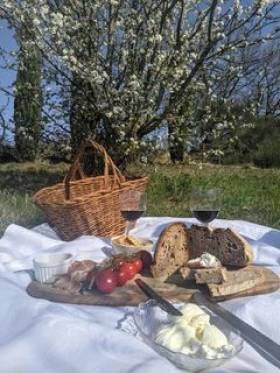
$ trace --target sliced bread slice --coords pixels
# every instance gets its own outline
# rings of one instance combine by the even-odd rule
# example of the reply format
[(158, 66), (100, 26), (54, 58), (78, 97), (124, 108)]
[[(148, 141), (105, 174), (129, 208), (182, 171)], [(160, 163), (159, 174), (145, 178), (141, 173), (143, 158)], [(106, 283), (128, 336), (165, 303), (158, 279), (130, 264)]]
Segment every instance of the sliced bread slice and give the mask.
[(188, 261), (189, 257), (189, 243), (188, 234), (186, 226), (182, 223), (173, 223), (163, 230), (160, 236), (155, 249), (154, 259), (154, 263), (151, 267), (152, 276), (164, 282), (174, 273)]
[(251, 288), (263, 282), (263, 277), (261, 271), (253, 268), (248, 267), (237, 270), (229, 271), (227, 273), (227, 281), (221, 284), (212, 284), (208, 283), (207, 285), (209, 289), (210, 293), (212, 297), (220, 297), (237, 293)]
[(227, 272), (226, 268), (222, 267), (217, 267), (219, 268), (212, 268), (196, 269), (195, 274), (195, 280), (197, 284), (220, 284), (224, 283), (227, 279)]
[(202, 268), (196, 269), (190, 268), (187, 266), (182, 266), (179, 271), (181, 275), (184, 280), (195, 280), (197, 284), (220, 284), (226, 281), (227, 279), (227, 271), (225, 267), (209, 268)]

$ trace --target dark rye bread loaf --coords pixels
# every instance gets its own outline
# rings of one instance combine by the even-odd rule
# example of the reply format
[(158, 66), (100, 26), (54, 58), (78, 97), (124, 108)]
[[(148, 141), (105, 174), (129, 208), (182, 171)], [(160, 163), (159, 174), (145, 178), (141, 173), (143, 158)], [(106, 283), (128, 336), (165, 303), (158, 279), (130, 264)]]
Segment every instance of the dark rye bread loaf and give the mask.
[(185, 265), (188, 260), (196, 258), (206, 252), (210, 253), (218, 258), (223, 266), (245, 267), (252, 262), (253, 254), (249, 243), (238, 234), (230, 229), (217, 228), (213, 230), (207, 227), (194, 225), (190, 228), (186, 228), (184, 224), (180, 223), (175, 223), (168, 226), (161, 234), (156, 247), (155, 252), (154, 264), (151, 269), (153, 277), (157, 278), (162, 281), (166, 281), (170, 276), (180, 268)]
[(161, 281), (165, 281), (174, 273), (185, 263), (189, 260), (189, 243), (187, 229), (185, 225), (181, 223), (173, 223), (163, 230), (160, 236), (155, 249), (154, 260), (154, 265), (151, 266), (151, 271), (153, 276)]
[(227, 228), (228, 229), (219, 228), (213, 229), (202, 226), (193, 225), (188, 231), (190, 242), (190, 257), (195, 258), (206, 252), (207, 252), (215, 256), (221, 261), (222, 265), (242, 267), (251, 263), (253, 256), (252, 250), (248, 242), (242, 237), (231, 229)]

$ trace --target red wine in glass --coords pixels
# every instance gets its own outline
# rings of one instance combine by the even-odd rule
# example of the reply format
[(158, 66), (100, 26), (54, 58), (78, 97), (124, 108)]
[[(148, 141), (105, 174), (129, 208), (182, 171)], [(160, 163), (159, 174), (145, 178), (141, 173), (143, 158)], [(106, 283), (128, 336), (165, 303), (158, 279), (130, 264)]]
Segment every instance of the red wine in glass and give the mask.
[(144, 192), (140, 192), (135, 190), (124, 190), (120, 192), (120, 209), (122, 216), (126, 221), (125, 236), (128, 236), (128, 232), (131, 226), (130, 223), (135, 222), (141, 217), (146, 210), (146, 196)]
[(201, 188), (194, 188), (191, 193), (190, 198), (190, 209), (197, 220), (201, 223), (206, 225), (206, 226), (214, 220), (217, 216), (219, 212), (220, 208), (220, 201), (222, 193), (220, 190), (215, 188), (206, 190)]
[(198, 210), (198, 209), (192, 211), (195, 218), (204, 224), (208, 224), (214, 220), (217, 216), (219, 212), (219, 210)]
[(143, 215), (145, 211), (143, 210), (122, 210), (121, 213), (123, 217), (126, 221), (133, 222), (137, 220)]

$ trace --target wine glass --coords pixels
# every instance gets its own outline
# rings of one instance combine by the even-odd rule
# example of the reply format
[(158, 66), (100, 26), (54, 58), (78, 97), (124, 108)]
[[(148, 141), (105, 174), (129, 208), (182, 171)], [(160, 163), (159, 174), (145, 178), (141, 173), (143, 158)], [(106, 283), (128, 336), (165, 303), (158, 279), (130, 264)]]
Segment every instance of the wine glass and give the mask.
[(196, 219), (200, 221), (203, 225), (208, 226), (217, 216), (219, 212), (219, 199), (221, 195), (221, 191), (217, 189), (212, 189), (206, 190), (199, 188), (197, 188), (192, 190), (190, 198), (190, 209)]
[(123, 217), (126, 221), (125, 235), (127, 238), (130, 227), (143, 215), (146, 210), (146, 193), (133, 190), (125, 190), (120, 192), (120, 210)]

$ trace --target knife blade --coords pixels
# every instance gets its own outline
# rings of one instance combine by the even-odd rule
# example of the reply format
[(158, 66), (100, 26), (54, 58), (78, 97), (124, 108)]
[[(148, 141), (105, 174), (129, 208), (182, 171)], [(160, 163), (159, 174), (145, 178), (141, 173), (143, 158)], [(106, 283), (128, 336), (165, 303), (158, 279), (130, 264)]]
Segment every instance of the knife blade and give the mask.
[(216, 303), (207, 296), (199, 292), (195, 292), (192, 297), (192, 299), (195, 303), (199, 305), (203, 305), (226, 321), (235, 331), (261, 355), (267, 360), (274, 365), (280, 368), (280, 346), (272, 340), (230, 312)]
[(166, 312), (172, 315), (177, 316), (182, 316), (183, 314), (169, 302), (157, 293), (148, 285), (142, 280), (140, 279), (136, 279), (135, 281), (136, 283), (143, 292), (150, 298), (156, 300), (159, 306)]
[[(198, 291), (193, 294), (192, 299), (196, 304), (205, 306), (214, 313), (226, 321), (232, 328), (236, 332), (263, 357), (276, 367), (280, 368), (280, 346), (272, 340), (239, 318), (216, 303), (207, 296)], [(136, 279), (135, 281), (142, 291), (150, 298), (154, 299), (163, 310), (170, 314), (177, 316), (181, 316), (184, 315), (169, 302), (161, 296), (141, 279)]]

